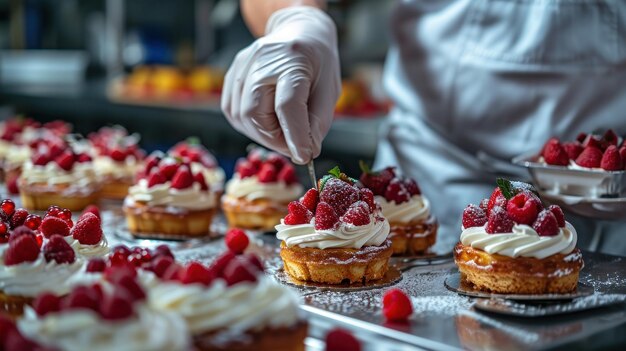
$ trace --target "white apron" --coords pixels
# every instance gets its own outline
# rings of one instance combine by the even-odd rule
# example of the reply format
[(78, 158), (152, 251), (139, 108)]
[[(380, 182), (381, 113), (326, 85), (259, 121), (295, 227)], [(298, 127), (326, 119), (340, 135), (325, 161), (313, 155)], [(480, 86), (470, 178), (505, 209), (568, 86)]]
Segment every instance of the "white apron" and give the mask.
[[(495, 177), (510, 172), (505, 166), (514, 155), (540, 148), (551, 135), (573, 140), (579, 131), (590, 131), (612, 127), (621, 135), (626, 134), (626, 3), (622, 0), (421, 0), (399, 0), (391, 18), (393, 43), (386, 63), (384, 85), (396, 104), (383, 131), (377, 154), (377, 165), (396, 164), (404, 173), (417, 178), (422, 190), (431, 200), (433, 211), (441, 222), (441, 240), (448, 243), (458, 240), (462, 209), (469, 203), (487, 197), (495, 185)], [(524, 170), (508, 177), (528, 178)], [(500, 159), (502, 167), (496, 161), (484, 159)]]

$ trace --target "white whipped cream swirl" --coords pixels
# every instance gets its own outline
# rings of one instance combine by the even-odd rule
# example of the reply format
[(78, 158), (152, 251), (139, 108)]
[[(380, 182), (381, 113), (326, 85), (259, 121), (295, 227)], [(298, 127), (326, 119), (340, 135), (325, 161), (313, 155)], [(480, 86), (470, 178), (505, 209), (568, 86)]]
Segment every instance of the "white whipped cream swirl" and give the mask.
[(101, 241), (94, 245), (88, 245), (82, 244), (77, 240), (75, 240), (72, 236), (68, 236), (64, 237), (65, 241), (71, 246), (78, 255), (89, 258), (94, 257), (103, 257), (109, 253), (110, 249), (105, 235), (103, 235)]
[(152, 308), (157, 310), (170, 311), (182, 316), (185, 320), (191, 333), (195, 335), (213, 331), (231, 331), (240, 333), (248, 331), (258, 331), (268, 328), (290, 327), (296, 324), (299, 320), (298, 307), (298, 296), (287, 287), (278, 284), (267, 277), (263, 276), (255, 283), (244, 282), (228, 287), (223, 279), (217, 279), (209, 287), (199, 284), (182, 285), (175, 283), (164, 282), (149, 290), (149, 302)]
[(32, 308), (26, 308), (24, 317), (18, 322), (18, 327), (25, 336), (43, 345), (69, 351), (80, 351), (84, 350), (97, 351), (119, 350), (148, 351), (185, 351), (189, 349), (190, 339), (184, 322), (173, 313), (152, 311), (145, 306), (136, 306), (136, 316), (118, 321), (107, 321), (100, 318), (95, 312), (84, 309), (67, 310), (60, 313), (52, 313), (40, 318), (36, 314)]
[(288, 185), (282, 181), (270, 183), (260, 183), (257, 176), (253, 176), (241, 179), (237, 172), (232, 179), (226, 183), (226, 194), (238, 198), (244, 198), (249, 201), (252, 201), (258, 199), (268, 199), (285, 203), (296, 200), (300, 197), (303, 192), (303, 186), (298, 183)]
[(57, 264), (55, 261), (47, 262), (41, 253), (37, 260), (9, 266), (4, 265), (4, 259), (0, 257), (0, 290), (7, 294), (28, 297), (36, 297), (40, 292), (49, 291), (61, 295), (69, 293), (71, 287), (68, 283), (68, 279), (81, 268), (82, 262), (77, 259), (73, 264)]
[(391, 223), (408, 223), (427, 219), (430, 215), (430, 203), (428, 199), (420, 195), (415, 195), (410, 198), (410, 200), (397, 205), (394, 201), (387, 201), (383, 196), (375, 196), (375, 199), (381, 206), (384, 217)]
[(200, 210), (209, 209), (215, 207), (216, 197), (214, 193), (210, 191), (202, 191), (198, 183), (194, 183), (192, 187), (184, 189), (177, 189), (171, 188), (171, 184), (169, 181), (149, 188), (147, 179), (141, 179), (137, 184), (129, 188), (129, 194), (126, 200), (127, 203), (138, 202), (146, 203), (149, 206), (160, 206), (176, 208), (182, 208), (190, 210)]
[(203, 174), (206, 182), (209, 186), (212, 192), (221, 191), (224, 189), (225, 173), (220, 167), (208, 168), (202, 164), (197, 162), (191, 162), (191, 171), (195, 174), (199, 172)]
[(490, 254), (498, 254), (511, 257), (531, 257), (542, 259), (558, 253), (565, 254), (571, 253), (575, 248), (577, 241), (577, 233), (574, 227), (567, 221), (565, 228), (559, 228), (559, 233), (554, 236), (539, 236), (537, 232), (531, 227), (527, 225), (515, 224), (511, 233), (502, 233), (490, 234), (486, 232), (486, 226), (465, 228), (462, 231), (460, 239), (462, 244), (468, 246), (482, 250)]
[(40, 183), (51, 185), (62, 184), (70, 184), (76, 187), (80, 187), (91, 186), (97, 182), (97, 177), (91, 162), (75, 163), (73, 167), (70, 171), (66, 171), (59, 167), (56, 162), (52, 161), (43, 166), (34, 165), (31, 161), (27, 161), (24, 165), (21, 177), (27, 184)]
[(390, 230), (389, 222), (384, 218), (370, 214), (370, 224), (359, 226), (341, 222), (339, 228), (335, 230), (316, 230), (314, 217), (309, 224), (289, 225), (285, 224), (282, 218), (281, 223), (274, 228), (277, 230), (277, 238), (284, 241), (289, 248), (294, 246), (323, 249), (332, 248), (350, 248), (359, 249), (365, 246), (380, 246), (388, 237)]
[(141, 164), (135, 157), (127, 157), (124, 161), (118, 162), (107, 156), (99, 156), (94, 159), (93, 164), (94, 169), (98, 177), (102, 178), (125, 179), (133, 179), (135, 176)]

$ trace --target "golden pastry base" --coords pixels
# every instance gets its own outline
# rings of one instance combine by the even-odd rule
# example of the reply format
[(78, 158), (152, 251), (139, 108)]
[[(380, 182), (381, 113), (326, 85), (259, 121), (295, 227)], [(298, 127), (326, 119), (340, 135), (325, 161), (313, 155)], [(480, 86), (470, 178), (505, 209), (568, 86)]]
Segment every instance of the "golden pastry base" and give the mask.
[(39, 211), (46, 211), (50, 206), (54, 205), (74, 211), (81, 211), (89, 205), (98, 203), (98, 196), (97, 192), (88, 193), (86, 194), (82, 193), (80, 194), (74, 193), (71, 195), (63, 195), (63, 190), (68, 187), (59, 186), (59, 192), (53, 192), (48, 191), (44, 192), (37, 192), (29, 190), (29, 186), (27, 185), (20, 184), (20, 195), (22, 206), (28, 210)]
[(222, 196), (222, 209), (230, 227), (236, 227), (244, 229), (266, 231), (275, 231), (275, 226), (279, 224), (281, 219), (288, 214), (287, 208), (287, 204), (279, 204), (269, 200), (264, 199), (260, 199), (249, 201), (245, 199), (236, 198), (226, 195)]
[(496, 254), (489, 254), (481, 250), (458, 243), (454, 250), (454, 258), (460, 272), (462, 281), (471, 285), (479, 290), (497, 293), (510, 294), (538, 294), (569, 293), (576, 289), (580, 270), (583, 265), (582, 255), (578, 249), (567, 255), (557, 254), (541, 259), (526, 257), (513, 258)]
[(6, 294), (0, 290), (0, 313), (8, 316), (13, 319), (16, 319), (22, 316), (24, 307), (31, 304), (33, 302), (33, 298), (20, 296), (15, 296)]
[(390, 240), (386, 240), (381, 246), (365, 246), (360, 249), (345, 249), (341, 248), (325, 249), (293, 247), (288, 247), (282, 241), (280, 255), (283, 260), (285, 272), (297, 280), (331, 284), (352, 283), (360, 282), (364, 283), (374, 280), (382, 279), (385, 275), (389, 268), (389, 260), (393, 252)]
[(236, 340), (227, 340), (215, 341), (216, 332), (214, 332), (194, 337), (194, 345), (196, 350), (201, 351), (275, 351), (305, 351), (305, 346), (304, 342), (308, 332), (308, 324), (303, 321), (292, 327), (267, 329), (256, 332), (248, 332), (242, 335)]
[(136, 203), (132, 205), (126, 204), (122, 207), (126, 217), (128, 228), (133, 236), (141, 238), (154, 238), (160, 234), (169, 237), (192, 238), (210, 235), (210, 226), (216, 211), (215, 209), (199, 210), (191, 211), (187, 210), (183, 210), (179, 213), (166, 212), (164, 207), (150, 207), (144, 204)]
[(132, 187), (132, 182), (128, 182), (123, 180), (112, 180), (104, 182), (101, 189), (99, 193), (99, 197), (106, 199), (117, 200), (123, 200), (128, 194), (128, 190), (131, 185)]
[(390, 223), (390, 231), (389, 238), (392, 242), (393, 254), (401, 256), (411, 256), (423, 254), (436, 243), (436, 239), (438, 228), (438, 223), (434, 216), (430, 215), (424, 222), (423, 220), (409, 223)]

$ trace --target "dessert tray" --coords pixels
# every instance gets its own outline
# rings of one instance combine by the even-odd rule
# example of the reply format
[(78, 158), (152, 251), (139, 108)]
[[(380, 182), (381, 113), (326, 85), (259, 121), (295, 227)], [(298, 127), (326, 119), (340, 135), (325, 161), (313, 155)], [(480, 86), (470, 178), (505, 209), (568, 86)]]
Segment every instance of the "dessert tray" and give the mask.
[(583, 197), (559, 194), (558, 192), (543, 190), (540, 189), (539, 192), (542, 197), (551, 202), (567, 209), (572, 212), (582, 216), (598, 219), (611, 220), (626, 220), (626, 197), (612, 198), (603, 198)]
[(532, 304), (499, 298), (485, 299), (481, 299), (476, 302), (473, 307), (477, 310), (494, 313), (519, 317), (542, 317), (579, 312), (599, 308), (626, 303), (626, 296), (617, 294), (608, 294), (606, 295), (593, 295), (581, 298), (577, 298), (570, 302), (547, 304)]

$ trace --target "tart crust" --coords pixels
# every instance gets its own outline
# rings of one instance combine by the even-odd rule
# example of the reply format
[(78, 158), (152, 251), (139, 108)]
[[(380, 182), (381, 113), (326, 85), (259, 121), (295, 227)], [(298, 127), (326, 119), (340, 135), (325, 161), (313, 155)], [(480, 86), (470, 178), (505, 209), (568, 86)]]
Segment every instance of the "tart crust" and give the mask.
[(574, 291), (577, 285), (580, 270), (583, 266), (582, 254), (578, 248), (568, 254), (557, 254), (541, 259), (529, 257), (521, 257), (513, 258), (497, 254), (493, 254), (458, 243), (454, 250), (454, 257), (463, 281), (472, 285), (479, 290), (498, 293), (515, 294), (534, 294), (567, 293)]
[(123, 200), (127, 196), (129, 188), (133, 185), (132, 179), (117, 179), (112, 178), (108, 179), (105, 179), (100, 190), (99, 195), (101, 198), (117, 200)]
[(431, 215), (426, 220), (422, 220), (406, 223), (395, 223), (390, 222), (390, 232), (389, 237), (392, 241), (393, 255), (416, 255), (425, 253), (431, 247), (435, 244), (438, 228), (438, 223), (435, 217)]
[(74, 211), (80, 211), (89, 205), (98, 203), (98, 192), (94, 190), (86, 188), (75, 191), (70, 188), (74, 185), (66, 184), (60, 184), (52, 186), (37, 184), (30, 184), (20, 181), (19, 183), (20, 197), (23, 205), (27, 210), (43, 211), (47, 210), (50, 206), (54, 205)]
[(13, 319), (16, 319), (22, 316), (24, 307), (27, 305), (31, 305), (34, 299), (30, 297), (19, 296), (6, 294), (4, 291), (0, 290), (0, 313), (4, 314), (8, 316)]
[(288, 213), (287, 204), (279, 203), (266, 199), (262, 199), (248, 200), (244, 198), (238, 198), (227, 195), (222, 196), (222, 209), (228, 222), (230, 227), (236, 227), (244, 229), (268, 231), (274, 231), (274, 227), (280, 223), (281, 218), (285, 217)]
[(205, 236), (210, 234), (210, 226), (213, 218), (216, 212), (214, 208), (203, 210), (190, 210), (182, 209), (178, 212), (167, 211), (165, 207), (151, 207), (143, 203), (135, 202), (131, 204), (127, 202), (123, 207), (129, 230), (134, 236), (142, 238), (153, 238), (158, 235), (171, 236), (179, 236), (182, 238)]
[(383, 278), (389, 267), (389, 260), (393, 252), (391, 241), (387, 239), (381, 246), (365, 246), (360, 249), (342, 248), (319, 249), (317, 248), (287, 247), (284, 240), (281, 244), (280, 255), (284, 263), (284, 269), (289, 275), (298, 280), (329, 284), (354, 283), (362, 283)]
[(207, 333), (194, 337), (194, 345), (198, 351), (256, 351), (261, 350), (284, 351), (305, 351), (305, 346), (304, 342), (308, 332), (308, 324), (302, 320), (292, 327), (274, 328), (267, 328), (261, 331), (247, 332), (239, 336), (225, 337), (223, 340), (215, 335), (220, 333), (216, 332)]

